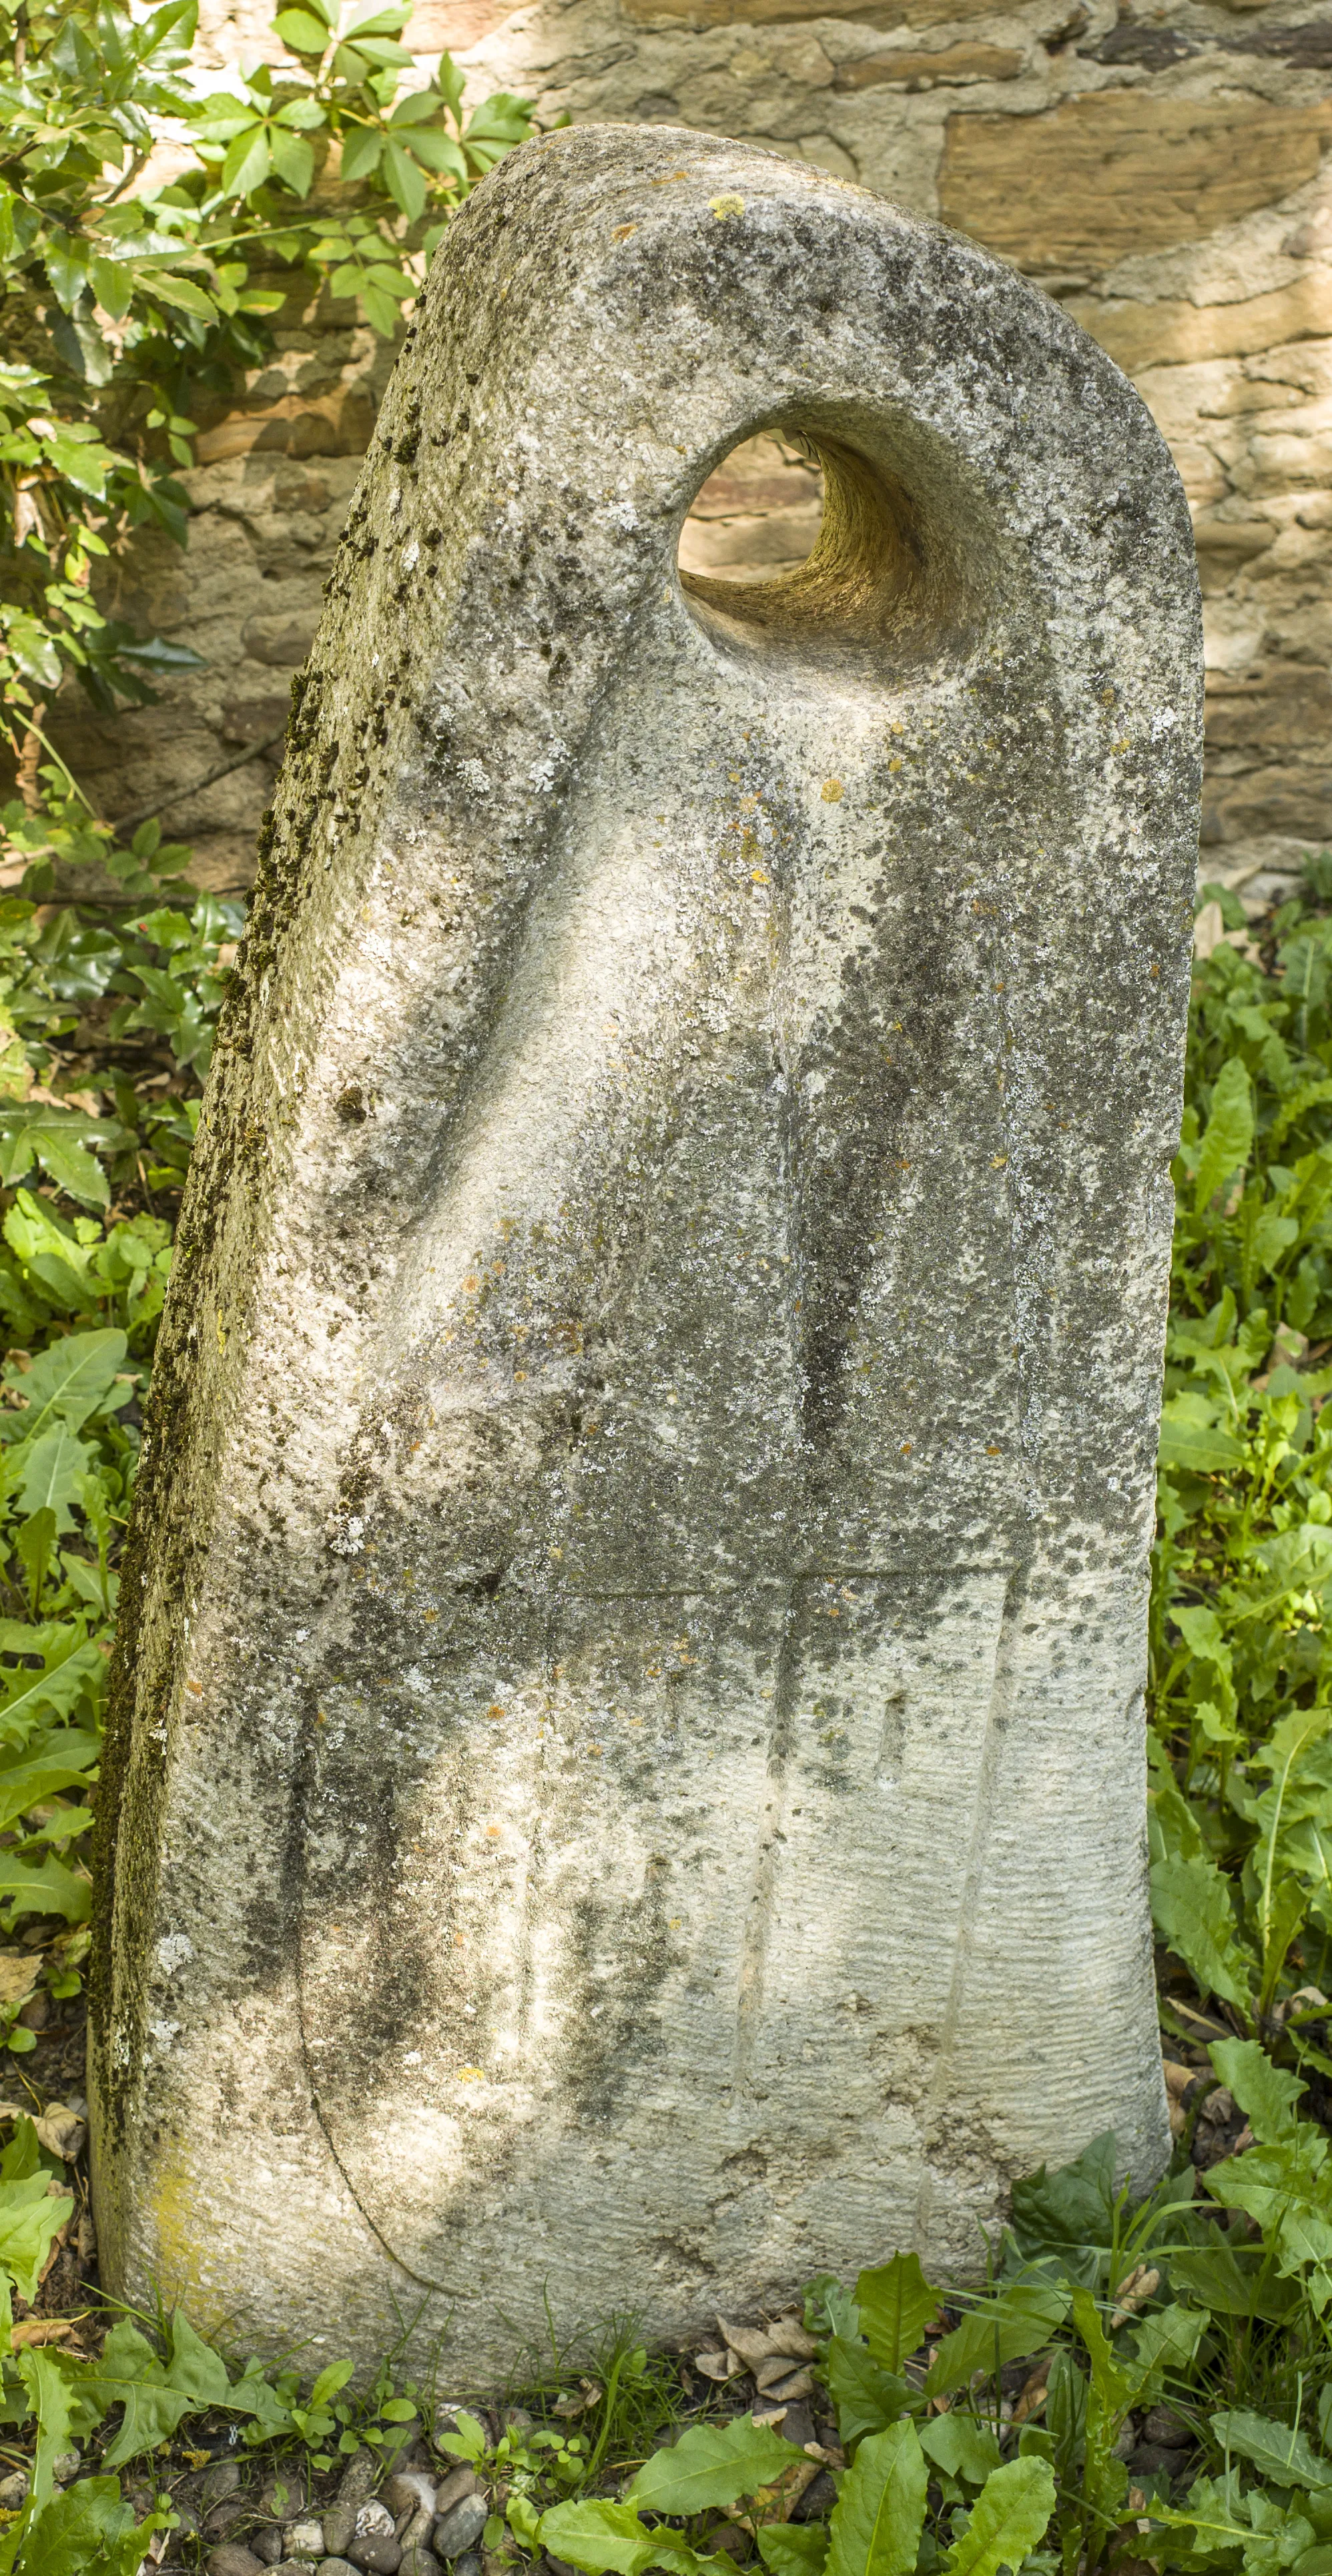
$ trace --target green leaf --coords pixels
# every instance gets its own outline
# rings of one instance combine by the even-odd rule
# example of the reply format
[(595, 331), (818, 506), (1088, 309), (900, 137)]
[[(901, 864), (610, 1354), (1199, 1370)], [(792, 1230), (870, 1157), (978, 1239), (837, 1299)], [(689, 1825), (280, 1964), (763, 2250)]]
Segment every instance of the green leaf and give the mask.
[(1224, 1064), (1213, 1090), (1211, 1109), (1194, 1178), (1194, 1211), (1200, 1215), (1220, 1187), (1246, 1162), (1252, 1145), (1254, 1128), (1252, 1094), (1249, 1074), (1241, 1058), (1232, 1055)]
[(831, 2338), (824, 2357), (824, 2372), (836, 2412), (840, 2437), (844, 2444), (855, 2442), (863, 2433), (884, 2430), (907, 2410), (911, 2393), (905, 2378), (883, 2371), (861, 2343), (840, 2335)]
[(1223, 2241), (1204, 2248), (1185, 2248), (1170, 2257), (1170, 2283), (1215, 2314), (1242, 2317), (1256, 2315), (1272, 2323), (1285, 2321), (1299, 2303), (1298, 2284), (1271, 2277), (1271, 2267), (1262, 2248), (1235, 2248)]
[(1186, 1393), (1171, 1398), (1162, 1409), (1158, 1462), (1163, 1469), (1176, 1469), (1197, 1473), (1216, 1473), (1243, 1465), (1249, 1454), (1243, 1442), (1217, 1425), (1212, 1418), (1215, 1409), (1210, 1399)]
[(37, 1720), (66, 1717), (100, 1674), (104, 1662), (94, 1641), (81, 1639), (79, 1630), (71, 1626), (57, 1632), (47, 1627), (30, 1631), (35, 1643), (61, 1635), (75, 1641), (61, 1654), (53, 1643), (46, 1657), (46, 1668), (41, 1674), (0, 1672), (0, 1684), (8, 1693), (0, 1703), (0, 1743), (25, 1741)]
[(764, 2523), (759, 2525), (756, 2536), (761, 2560), (772, 2576), (822, 2576), (829, 2549), (829, 2533), (826, 2527), (818, 2524)]
[(176, 272), (155, 269), (145, 284), (157, 300), (208, 323), (215, 322), (218, 317), (215, 302), (195, 281)]
[(1116, 2187), (1116, 2141), (1111, 2131), (1096, 2137), (1075, 2161), (1051, 2174), (1044, 2165), (1032, 2176), (1014, 2182), (1011, 2197), (1011, 2233), (1029, 2264), (1055, 2259), (1068, 2278), (1094, 2288), (1101, 2276), (1106, 2251), (1113, 2240)]
[(322, 56), (328, 45), (330, 33), (329, 28), (302, 8), (282, 10), (272, 21), (274, 30), (285, 45), (295, 52)]
[(1273, 2144), (1292, 2135), (1297, 2123), (1296, 2104), (1308, 2088), (1300, 2076), (1278, 2069), (1259, 2042), (1233, 2039), (1216, 2043), (1208, 2050), (1220, 2082), (1231, 2091), (1260, 2143)]
[(200, 2338), (183, 2313), (177, 2309), (171, 2319), (171, 2354), (169, 2377), (173, 2388), (188, 2395), (199, 2410), (226, 2404), (230, 2393), (226, 2367), (221, 2357)]
[(937, 2314), (941, 2293), (925, 2281), (917, 2254), (897, 2252), (888, 2264), (860, 2272), (854, 2293), (861, 2312), (861, 2330), (875, 2360), (890, 2372), (898, 2372), (903, 2361), (918, 2349), (926, 2326)]
[(399, 142), (388, 136), (384, 142), (382, 163), (383, 181), (393, 199), (410, 223), (417, 221), (424, 210), (427, 192), (425, 180), (418, 166)]
[(12, 1469), (21, 1472), (20, 1502), (26, 1514), (53, 1513), (57, 1533), (71, 1532), (76, 1526), (69, 1506), (80, 1499), (81, 1480), (93, 1466), (93, 1455), (62, 1421), (12, 1454)]
[(127, 1348), (126, 1335), (113, 1329), (68, 1334), (35, 1354), (27, 1371), (5, 1370), (6, 1381), (26, 1399), (26, 1411), (16, 1418), (25, 1439), (40, 1435), (58, 1419), (76, 1432), (110, 1392), (118, 1374), (124, 1367)]
[(1046, 2461), (1025, 2455), (994, 2471), (977, 2500), (967, 2529), (954, 2544), (944, 2562), (945, 2576), (996, 2576), (1001, 2567), (1018, 2570), (1046, 2533), (1056, 2502), (1054, 2475)]
[(133, 2507), (121, 2498), (117, 2477), (81, 2477), (53, 2495), (29, 2527), (22, 2563), (29, 2576), (139, 2576), (153, 2532), (170, 2527), (172, 2514), (155, 2511), (138, 2524)]
[(994, 2434), (968, 2414), (952, 2410), (928, 2420), (919, 2433), (925, 2456), (948, 2475), (979, 2487), (1001, 2463), (1002, 2455)]
[(543, 2549), (593, 2576), (636, 2576), (651, 2563), (653, 2538), (632, 2506), (593, 2498), (553, 2506), (541, 2516), (540, 2536)]
[(1302, 2432), (1241, 2409), (1215, 2414), (1209, 2420), (1218, 2446), (1253, 2462), (1266, 2480), (1284, 2486), (1332, 2488), (1332, 2462), (1318, 2454)]
[(927, 2504), (928, 2472), (915, 2426), (907, 2420), (862, 2440), (830, 2518), (827, 2576), (908, 2576), (915, 2567)]
[(24, 2300), (30, 2303), (36, 2298), (39, 2282), (52, 2242), (74, 2209), (73, 2195), (49, 2196), (47, 2172), (40, 2165), (25, 2178), (0, 2183), (0, 2263)]
[(125, 2410), (121, 2425), (103, 2456), (103, 2466), (112, 2469), (172, 2436), (183, 2416), (197, 2406), (198, 2400), (191, 2386), (174, 2385), (172, 2375), (142, 2333), (128, 2319), (120, 2320), (107, 2338), (100, 2360), (90, 2363), (85, 2385), (103, 2412), (120, 2402)]
[(1237, 1938), (1234, 1908), (1229, 1883), (1210, 1857), (1200, 1853), (1190, 1858), (1170, 1858), (1153, 1864), (1150, 1874), (1152, 1910), (1159, 1935), (1192, 1972), (1202, 1991), (1236, 2005), (1248, 2018), (1252, 2013), (1252, 1982), (1249, 1964)]
[(1044, 2347), (1069, 2311), (1069, 2291), (1058, 2283), (1018, 2283), (981, 2302), (936, 2348), (925, 2384), (929, 2396), (944, 2394), (967, 2383), (977, 2371), (991, 2372), (1012, 2360), (1027, 2357)]
[(747, 2416), (737, 2416), (724, 2425), (699, 2424), (686, 2431), (674, 2447), (656, 2452), (640, 2469), (628, 2493), (637, 2510), (674, 2516), (689, 2516), (707, 2509), (725, 2506), (775, 2481), (790, 2466), (804, 2461), (804, 2452)]
[(313, 177), (315, 164), (313, 148), (301, 135), (283, 131), (276, 123), (270, 130), (270, 146), (273, 168), (285, 186), (302, 199), (307, 194)]
[(0, 1767), (0, 1832), (9, 1829), (19, 1816), (68, 1787), (80, 1785), (84, 1773), (99, 1759), (101, 1747), (96, 1737), (67, 1728), (52, 1735), (41, 1749), (26, 1760)]
[(0, 1904), (8, 1904), (13, 1918), (25, 1913), (58, 1914), (71, 1924), (86, 1921), (91, 1913), (92, 1887), (87, 1877), (74, 1872), (50, 1856), (38, 1867), (29, 1866), (6, 1852), (0, 1852)]
[(251, 194), (260, 187), (269, 175), (271, 158), (266, 132), (261, 120), (248, 123), (229, 145), (223, 162), (222, 185), (226, 195), (243, 197)]

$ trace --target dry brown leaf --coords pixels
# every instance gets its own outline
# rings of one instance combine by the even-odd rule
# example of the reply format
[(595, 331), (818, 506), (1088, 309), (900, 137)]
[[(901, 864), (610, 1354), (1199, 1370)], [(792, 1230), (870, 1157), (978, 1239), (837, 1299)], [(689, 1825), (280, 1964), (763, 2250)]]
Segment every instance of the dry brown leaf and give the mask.
[(1178, 2062), (1167, 2060), (1163, 2062), (1163, 2074), (1168, 2095), (1174, 2100), (1179, 2099), (1195, 2079), (1197, 2071)]
[(1110, 2322), (1112, 2333), (1118, 2330), (1156, 2291), (1160, 2282), (1160, 2270), (1139, 2265), (1122, 2281), (1114, 2295), (1116, 2303)]
[(717, 2323), (728, 2347), (736, 2354), (747, 2369), (755, 2372), (763, 2362), (773, 2357), (776, 2348), (764, 2328), (733, 2326), (718, 2314)]
[(41, 2145), (67, 2162), (73, 2162), (80, 2153), (87, 2136), (87, 2121), (81, 2114), (67, 2105), (56, 2101), (48, 2104), (45, 2111), (35, 2119), (34, 2126)]
[(768, 2328), (768, 2341), (773, 2354), (786, 2354), (797, 2360), (812, 2361), (818, 2356), (818, 2340), (807, 2331), (798, 2315), (791, 2313), (781, 2317)]
[(35, 1987), (41, 1964), (40, 1954), (33, 1951), (2, 1949), (0, 1953), (0, 2006), (18, 2005), (25, 2001)]
[(784, 2404), (789, 2404), (812, 2395), (816, 2384), (812, 2375), (808, 2370), (802, 2368), (776, 2384), (769, 2383), (763, 2392), (781, 2399)]
[(1035, 2370), (1024, 2384), (1015, 2403), (1011, 2421), (1018, 2426), (1045, 2406), (1050, 2362), (1048, 2358)]
[(603, 2391), (600, 2385), (583, 2377), (579, 2383), (579, 2393), (562, 2392), (553, 2405), (552, 2413), (565, 2419), (573, 2419), (601, 2400)]
[(31, 2348), (65, 2340), (73, 2336), (76, 2330), (76, 2321), (56, 2318), (52, 2319), (32, 2317), (14, 2325), (11, 2332), (11, 2342), (15, 2349)]
[(694, 2367), (705, 2377), (715, 2383), (724, 2383), (742, 2373), (744, 2366), (733, 2352), (724, 2349), (720, 2351), (709, 2350), (698, 2354), (695, 2358)]

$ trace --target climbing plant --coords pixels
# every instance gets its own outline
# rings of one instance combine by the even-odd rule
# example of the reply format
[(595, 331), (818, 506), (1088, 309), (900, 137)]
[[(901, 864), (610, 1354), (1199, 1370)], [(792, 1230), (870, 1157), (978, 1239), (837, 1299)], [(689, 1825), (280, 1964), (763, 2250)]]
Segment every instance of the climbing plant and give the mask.
[(194, 59), (198, 0), (171, 0), (145, 17), (113, 5), (0, 1), (0, 514), (0, 675), (6, 732), (24, 809), (79, 792), (51, 746), (46, 716), (57, 691), (73, 679), (103, 713), (151, 698), (156, 677), (197, 664), (187, 645), (135, 633), (98, 603), (98, 567), (145, 524), (185, 543), (188, 503), (178, 473), (192, 462), (198, 403), (227, 393), (269, 349), (269, 322), (296, 276), (356, 301), (374, 331), (390, 336), (449, 217), (488, 168), (532, 130), (525, 103), (500, 93), (464, 116), (461, 76), (446, 53), (427, 74), (400, 41), (411, 10), (402, 0), (361, 8), (304, 0), (272, 21), (281, 60), (218, 85)]

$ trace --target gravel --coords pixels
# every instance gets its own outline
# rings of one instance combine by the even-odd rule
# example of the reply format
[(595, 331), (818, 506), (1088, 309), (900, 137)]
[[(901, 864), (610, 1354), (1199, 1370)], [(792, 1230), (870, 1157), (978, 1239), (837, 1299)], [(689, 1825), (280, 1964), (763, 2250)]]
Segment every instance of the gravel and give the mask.
[(463, 2497), (447, 2511), (437, 2516), (433, 2530), (433, 2549), (437, 2558), (453, 2561), (472, 2550), (480, 2538), (488, 2518), (488, 2506), (484, 2496), (473, 2494)]

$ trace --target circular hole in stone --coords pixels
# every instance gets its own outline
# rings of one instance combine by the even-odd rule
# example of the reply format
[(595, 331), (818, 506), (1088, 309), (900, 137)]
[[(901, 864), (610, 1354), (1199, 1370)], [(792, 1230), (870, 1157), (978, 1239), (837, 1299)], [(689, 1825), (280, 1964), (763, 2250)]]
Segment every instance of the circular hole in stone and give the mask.
[(758, 585), (789, 575), (807, 561), (816, 546), (823, 517), (824, 487), (822, 470), (812, 452), (801, 443), (771, 430), (737, 445), (703, 485), (684, 524), (679, 545), (680, 572), (736, 585)]

